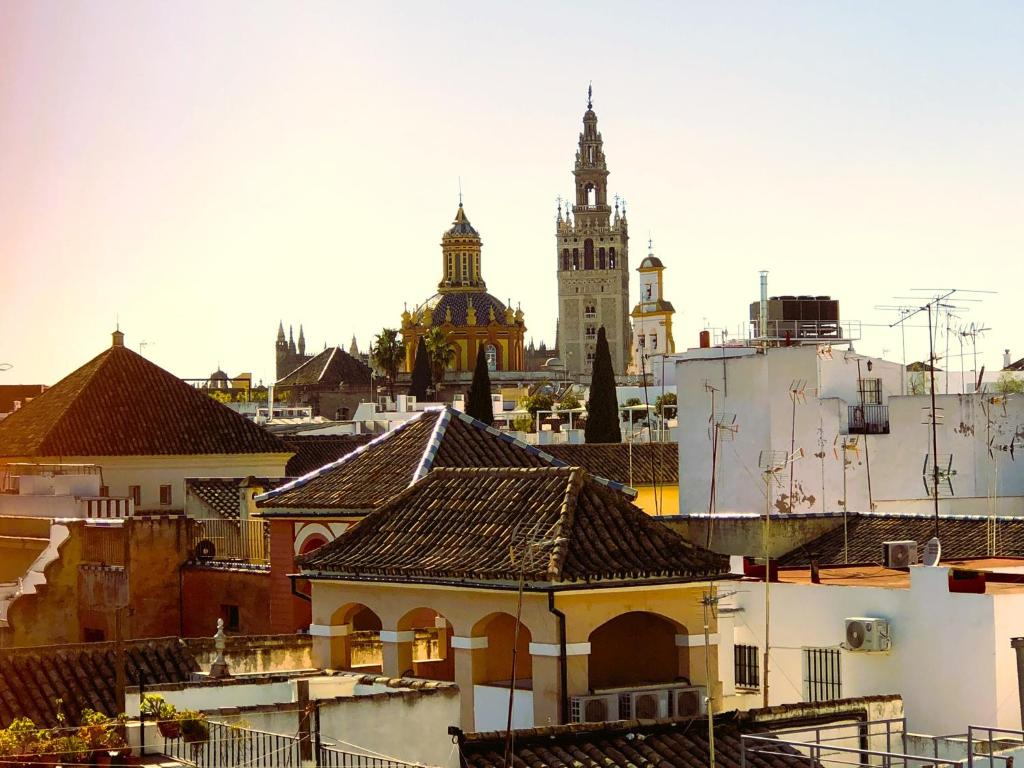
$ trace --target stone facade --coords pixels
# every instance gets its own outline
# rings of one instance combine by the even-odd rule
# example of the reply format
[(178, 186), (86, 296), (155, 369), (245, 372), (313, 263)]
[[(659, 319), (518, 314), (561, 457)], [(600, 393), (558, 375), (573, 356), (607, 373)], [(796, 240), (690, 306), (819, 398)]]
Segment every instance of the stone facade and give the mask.
[(628, 231), (625, 207), (616, 200), (613, 211), (607, 200), (607, 169), (602, 137), (597, 128), (597, 118), (588, 99), (575, 164), (575, 203), (563, 213), (560, 202), (556, 227), (559, 318), (557, 346), (569, 374), (590, 374), (598, 328), (605, 326), (614, 372), (623, 375), (630, 360), (631, 337), (629, 311)]

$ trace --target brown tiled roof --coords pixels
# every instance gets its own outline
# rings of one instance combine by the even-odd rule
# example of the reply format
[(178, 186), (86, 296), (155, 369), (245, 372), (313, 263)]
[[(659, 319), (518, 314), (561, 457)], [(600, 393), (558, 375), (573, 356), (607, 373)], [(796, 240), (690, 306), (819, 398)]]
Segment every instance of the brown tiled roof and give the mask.
[[(567, 466), (562, 460), (451, 408), (443, 408), (428, 411), (343, 457), (339, 460), (258, 498), (267, 516), (286, 514), (287, 508), (337, 510), (361, 513), (373, 509), (402, 491), (434, 467), (536, 467)], [(632, 496), (634, 492), (615, 482), (605, 480), (595, 471), (595, 476)]]
[(275, 436), (127, 348), (114, 345), (0, 422), (0, 455), (41, 457), (60, 456), (90, 456), (289, 453), (287, 446)]
[(286, 474), (291, 477), (299, 477), (337, 460), (372, 440), (375, 436), (371, 434), (354, 434), (352, 435), (294, 435), (282, 436), (283, 441), (296, 453), (286, 464)]
[[(239, 515), (240, 496), (239, 491), (241, 483), (245, 482), (247, 478), (186, 478), (186, 489), (187, 493), (195, 496), (214, 512), (222, 517), (230, 519), (237, 519)], [(254, 482), (265, 490), (270, 490), (286, 482), (288, 478), (267, 478), (253, 478)]]
[[(994, 521), (987, 517), (961, 516), (941, 516), (939, 524), (939, 536), (941, 543), (943, 560), (953, 560), (992, 556), (1024, 557), (1024, 517), (997, 517)], [(932, 515), (879, 513), (858, 513), (849, 515), (845, 534), (849, 547), (848, 563), (883, 563), (883, 541), (912, 540), (918, 542), (919, 558), (923, 555), (926, 542), (934, 536), (935, 519)], [(844, 547), (844, 527), (840, 519), (836, 527), (808, 543), (791, 551), (779, 558), (779, 565), (795, 566), (809, 565), (812, 559), (822, 565), (839, 564), (846, 562)], [(990, 549), (988, 544), (993, 538), (994, 531), (995, 549)]]
[(679, 479), (679, 459), (678, 444), (674, 442), (637, 443), (631, 445), (626, 443), (568, 444), (547, 445), (543, 449), (570, 466), (579, 466), (594, 474), (634, 487), (641, 485), (652, 485), (656, 477), (659, 484), (667, 483), (676, 484)]
[[(56, 699), (62, 700), (63, 711), (69, 723), (79, 724), (82, 710), (88, 708), (110, 715), (118, 714), (115, 699), (116, 660), (113, 642), (33, 647), (0, 650), (0, 726), (7, 726), (16, 717), (30, 717), (37, 725), (50, 727), (58, 725)], [(188, 681), (199, 668), (183, 643), (175, 637), (125, 643), (127, 685), (167, 683)]]
[(580, 468), (548, 467), (525, 469), (467, 468), (436, 468), (423, 479), (301, 562), (304, 571), (330, 577), (383, 577), (388, 580), (431, 579), (517, 580), (522, 561), (514, 562), (510, 551), (520, 551), (528, 541), (550, 541), (541, 554), (527, 560), (525, 575), (529, 581), (562, 582), (664, 578), (710, 578), (728, 572), (728, 559), (694, 546), (632, 504), (624, 494), (596, 481)]
[(371, 370), (366, 364), (338, 347), (330, 347), (307, 360), (276, 383), (278, 387), (324, 385), (338, 388), (343, 384), (352, 389), (370, 388), (371, 382)]
[[(709, 756), (707, 717), (697, 717), (651, 721), (625, 721), (549, 726), (515, 731), (513, 764), (515, 768), (683, 768), (708, 768)], [(741, 736), (750, 730), (734, 712), (715, 715), (715, 763), (717, 768), (737, 768), (744, 764)], [(465, 734), (461, 749), (467, 768), (504, 768), (503, 756), (505, 741), (505, 732)], [(758, 750), (747, 750), (744, 763), (749, 768), (816, 768), (817, 763), (810, 761), (794, 748), (780, 743), (766, 750), (761, 742)]]

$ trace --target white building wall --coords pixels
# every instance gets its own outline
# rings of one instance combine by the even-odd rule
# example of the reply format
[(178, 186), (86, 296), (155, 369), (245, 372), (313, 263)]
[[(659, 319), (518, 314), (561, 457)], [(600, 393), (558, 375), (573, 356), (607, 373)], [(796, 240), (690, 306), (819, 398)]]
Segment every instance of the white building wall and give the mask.
[[(948, 592), (948, 568), (911, 567), (911, 589), (774, 583), (770, 587), (771, 609), (769, 691), (772, 706), (805, 700), (802, 648), (840, 648), (845, 640), (845, 619), (851, 617), (886, 618), (889, 622), (893, 648), (888, 653), (866, 653), (840, 649), (843, 698), (895, 693), (903, 696), (909, 730), (922, 733), (944, 734), (964, 732), (968, 724), (989, 724), (1016, 729), (1020, 724), (1016, 685), (1015, 657), (1009, 643), (1012, 636), (1024, 634), (1024, 594), (964, 594)], [(764, 583), (743, 581), (722, 589), (736, 589), (733, 642), (758, 646), (761, 655), (764, 648)], [(755, 708), (761, 706), (761, 691), (726, 698), (723, 707)]]
[[(717, 466), (716, 512), (763, 513), (765, 506), (764, 483), (758, 461), (761, 450), (803, 450), (803, 457), (779, 475), (781, 483), (773, 489), (773, 507), (782, 512), (814, 512), (842, 510), (868, 511), (874, 503), (876, 511), (926, 512), (929, 496), (922, 478), (925, 456), (931, 453), (928, 396), (900, 396), (901, 366), (835, 349), (808, 347), (772, 348), (764, 355), (751, 348), (717, 348), (692, 350), (677, 361), (675, 374), (679, 401), (680, 514), (707, 513), (711, 479), (711, 394), (706, 387), (715, 387), (715, 412), (735, 414), (737, 431), (720, 442)], [(1024, 462), (1016, 463), (1016, 453), (1024, 453), (1024, 398), (993, 399), (992, 394), (938, 395), (937, 404), (941, 418), (937, 436), (939, 457), (953, 454), (953, 497), (943, 493), (942, 510), (952, 514), (1019, 514), (1024, 512), (1024, 499), (996, 502), (994, 496), (1024, 497)], [(848, 431), (848, 409), (859, 404), (857, 359), (862, 377), (881, 379), (883, 404), (889, 407), (890, 434), (857, 435), (856, 446), (844, 454), (841, 446)], [(789, 393), (794, 381), (805, 381), (804, 396), (794, 407)], [(793, 501), (789, 501), (790, 471), (793, 479)], [(904, 510), (898, 502), (914, 502)], [(869, 503), (868, 468), (871, 482)]]

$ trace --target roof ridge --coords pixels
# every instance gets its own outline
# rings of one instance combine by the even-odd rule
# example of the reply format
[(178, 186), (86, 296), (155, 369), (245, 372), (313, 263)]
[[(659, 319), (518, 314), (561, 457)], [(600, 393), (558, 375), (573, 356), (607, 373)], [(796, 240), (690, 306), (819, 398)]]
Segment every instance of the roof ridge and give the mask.
[(337, 459), (268, 492), (255, 496), (254, 500), (259, 503), (271, 500), (287, 491), (302, 487), (314, 479), (328, 473), (377, 446), (427, 417), (438, 413), (440, 409), (426, 409), (417, 416), (408, 420), (350, 452), (345, 454)]
[(587, 477), (586, 471), (581, 468), (570, 468), (554, 538), (555, 546), (552, 547), (549, 559), (548, 574), (552, 582), (561, 580), (563, 569), (567, 558), (570, 540), (575, 524), (575, 511), (578, 503), (580, 491)]
[(336, 345), (330, 349), (331, 354), (330, 354), (322, 367), (317, 380), (322, 381), (334, 357), (340, 348)]
[(450, 407), (445, 406), (441, 411), (432, 431), (418, 465), (410, 481), (410, 487), (430, 472), (435, 458), (443, 440), (453, 411)]
[(326, 348), (320, 352), (309, 356), (298, 366), (287, 373), (279, 379), (274, 382), (276, 384), (290, 377), (295, 373), (312, 363), (325, 352), (328, 350)]

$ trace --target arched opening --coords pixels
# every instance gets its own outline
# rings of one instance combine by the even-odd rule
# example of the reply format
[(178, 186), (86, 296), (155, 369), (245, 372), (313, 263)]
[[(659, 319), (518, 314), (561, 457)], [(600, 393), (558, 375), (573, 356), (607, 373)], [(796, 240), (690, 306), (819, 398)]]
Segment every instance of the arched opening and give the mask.
[(562, 262), (561, 269), (564, 271), (568, 271), (570, 267), (570, 259), (568, 247), (562, 250)]
[(602, 270), (606, 269), (606, 249), (602, 246), (598, 251), (598, 268)]
[(609, 250), (609, 254), (608, 269), (616, 269), (616, 249), (612, 246)]
[(572, 257), (572, 270), (579, 270), (580, 266), (579, 261), (579, 248), (573, 248)]
[(317, 533), (311, 535), (303, 541), (299, 554), (302, 556), (307, 555), (318, 549), (322, 546), (327, 543), (327, 538), (321, 534)]
[(413, 677), (454, 682), (454, 655), (451, 648), (452, 627), (446, 618), (433, 609), (424, 607), (410, 610), (398, 623), (398, 631), (403, 632), (414, 632), (412, 652), (412, 668), (403, 672), (409, 672)]
[(676, 645), (676, 635), (687, 633), (678, 623), (654, 613), (636, 611), (623, 614), (610, 620), (593, 631), (590, 636), (591, 650), (589, 661), (589, 687), (594, 691), (615, 688), (623, 688), (688, 681), (688, 649)]
[(486, 637), (487, 645), (480, 664), (474, 664), (474, 680), (479, 684), (508, 687), (512, 679), (512, 649), (516, 648), (515, 675), (517, 689), (532, 690), (532, 658), (529, 651), (532, 635), (528, 627), (520, 622), (517, 641), (515, 634), (515, 617), (506, 613), (494, 613), (478, 621), (473, 630), (473, 637)]
[(359, 603), (354, 603), (343, 606), (335, 611), (331, 618), (331, 627), (347, 627), (347, 634), (332, 637), (331, 667), (339, 669), (354, 670), (364, 672), (382, 672), (382, 647), (380, 637), (382, 622), (378, 615), (367, 606)]
[(588, 206), (595, 206), (597, 203), (597, 188), (593, 183), (588, 183), (585, 187), (585, 204)]
[(594, 270), (594, 244), (592, 238), (587, 238), (584, 242), (584, 270)]
[(498, 353), (496, 348), (492, 343), (485, 346), (485, 355), (489, 372), (497, 370), (498, 360)]

